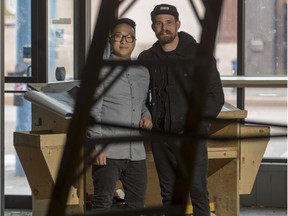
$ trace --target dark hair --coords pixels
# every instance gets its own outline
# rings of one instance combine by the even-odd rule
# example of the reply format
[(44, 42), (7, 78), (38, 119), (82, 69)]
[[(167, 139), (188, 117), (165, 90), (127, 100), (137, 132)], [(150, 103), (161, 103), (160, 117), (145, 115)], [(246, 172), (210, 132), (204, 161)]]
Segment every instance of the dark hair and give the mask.
[(132, 19), (126, 18), (122, 18), (115, 20), (115, 21), (112, 26), (111, 29), (111, 33), (117, 25), (125, 23), (126, 24), (130, 25), (134, 30), (135, 31), (136, 24)]
[(150, 15), (151, 15), (151, 19), (153, 23), (154, 23), (156, 15), (163, 14), (167, 14), (172, 15), (177, 19), (175, 20), (179, 20), (179, 14), (176, 7), (172, 5), (166, 4), (158, 4), (160, 5), (156, 5)]

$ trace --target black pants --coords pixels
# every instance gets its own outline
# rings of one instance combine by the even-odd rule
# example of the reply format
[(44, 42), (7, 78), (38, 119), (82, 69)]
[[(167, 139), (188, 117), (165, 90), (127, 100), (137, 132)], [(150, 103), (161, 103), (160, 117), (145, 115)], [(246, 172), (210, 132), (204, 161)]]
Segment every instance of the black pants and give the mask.
[(147, 177), (146, 164), (145, 160), (138, 161), (134, 161), (123, 159), (107, 159), (107, 165), (103, 166), (93, 166), (93, 181), (94, 187), (93, 208), (97, 208), (99, 210), (106, 210), (112, 207), (113, 196), (115, 192), (117, 182), (119, 179), (122, 183), (125, 195), (125, 200), (127, 207), (134, 208), (144, 208), (146, 190), (147, 184)]
[[(179, 155), (177, 157), (179, 146), (175, 146), (174, 144), (162, 143), (153, 143), (151, 145), (154, 158), (157, 170), (160, 183), (162, 200), (164, 206), (170, 204), (172, 199), (175, 180), (175, 167), (177, 166)], [(206, 141), (200, 141), (196, 158), (196, 163), (194, 169), (194, 174), (192, 178), (190, 194), (193, 207), (193, 216), (210, 216), (209, 199), (209, 195), (207, 187), (207, 181), (208, 159), (207, 146)]]

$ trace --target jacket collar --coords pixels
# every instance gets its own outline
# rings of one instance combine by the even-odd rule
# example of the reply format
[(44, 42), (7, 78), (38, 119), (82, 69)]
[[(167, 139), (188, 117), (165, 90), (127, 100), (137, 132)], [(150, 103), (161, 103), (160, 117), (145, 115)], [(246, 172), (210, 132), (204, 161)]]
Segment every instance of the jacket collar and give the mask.
[[(124, 60), (122, 59), (118, 56), (117, 56), (113, 53), (112, 52), (109, 58), (109, 60)], [(128, 59), (127, 58), (127, 60), (128, 60)], [(129, 60), (130, 60), (130, 59), (129, 58)]]

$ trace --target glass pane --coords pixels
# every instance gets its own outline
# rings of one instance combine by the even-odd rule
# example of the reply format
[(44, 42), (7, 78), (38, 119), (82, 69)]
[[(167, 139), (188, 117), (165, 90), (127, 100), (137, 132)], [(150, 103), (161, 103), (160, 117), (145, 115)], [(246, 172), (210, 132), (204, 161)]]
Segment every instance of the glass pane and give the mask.
[[(223, 3), (218, 29), (219, 29), (217, 38), (216, 40), (215, 57), (217, 61), (217, 66), (221, 76), (237, 76), (237, 1), (231, 0), (227, 0), (222, 2)], [(236, 88), (224, 88), (225, 101), (236, 107)]]
[[(25, 0), (21, 1), (13, 0), (6, 0), (5, 13), (5, 72), (5, 76), (31, 76), (31, 14), (31, 0)], [(25, 90), (25, 85), (19, 83), (16, 87), (16, 90)]]
[[(215, 56), (217, 61), (217, 66), (221, 76), (237, 76), (237, 1), (223, 1), (223, 6), (218, 28), (219, 28), (218, 36), (216, 40)], [(236, 88), (224, 88), (225, 101), (236, 107)]]
[(14, 195), (31, 195), (31, 191), (22, 166), (18, 156), (15, 150), (14, 145), (13, 133), (16, 131), (29, 131), (31, 127), (30, 128), (31, 116), (31, 104), (27, 101), (23, 99), (23, 94), (5, 94), (5, 112), (4, 116), (5, 120), (5, 173), (5, 194)]
[(235, 88), (224, 88), (225, 101), (226, 102), (234, 106), (235, 107), (237, 107), (237, 100), (236, 102), (237, 97), (236, 92), (237, 94), (237, 89)]
[[(277, 0), (278, 1), (262, 0), (247, 0), (245, 4), (245, 74), (248, 76), (287, 76), (287, 1)], [(246, 90), (245, 106), (248, 111), (248, 120), (252, 119), (256, 121), (279, 124), (287, 124), (287, 88), (279, 89), (275, 88), (261, 89), (247, 89)], [(265, 157), (287, 157), (287, 138), (277, 139), (273, 138), (268, 142), (268, 147), (265, 153)], [(271, 127), (271, 134), (278, 132), (278, 129)]]
[(69, 0), (52, 0), (48, 2), (48, 35), (48, 72), (49, 70), (48, 79), (49, 81), (53, 81), (57, 80), (60, 81), (73, 79), (74, 70), (73, 41), (74, 28), (73, 27), (73, 1)]
[(270, 0), (247, 0), (245, 4), (245, 70), (245, 74), (251, 76), (280, 76), (287, 75), (287, 1), (277, 0), (272, 1)]
[[(5, 188), (5, 194), (13, 194), (30, 195), (31, 191), (26, 178), (21, 164), (14, 147), (13, 133), (16, 131), (27, 131), (31, 130), (31, 104), (23, 99), (23, 91), (26, 91), (26, 83), (12, 83), (8, 84), (5, 84), (5, 91), (16, 91), (16, 93), (9, 93), (5, 94), (5, 111), (4, 115), (5, 123), (5, 135), (4, 139), (5, 151), (5, 180), (4, 184)], [(5, 76), (31, 76), (31, 0), (6, 0), (5, 3), (4, 35), (5, 53), (5, 65), (4, 72)]]
[[(251, 121), (256, 122), (265, 123), (268, 125), (274, 124), (279, 125), (287, 125), (287, 88), (246, 88), (245, 92), (246, 94), (245, 103), (245, 108), (248, 112), (247, 121)], [(264, 157), (274, 157), (287, 158), (287, 137), (273, 138), (274, 135), (280, 134), (284, 134), (287, 132), (287, 128), (271, 126), (270, 131), (271, 137), (266, 150)]]
[(218, 36), (216, 42), (215, 55), (217, 62), (218, 69), (221, 75), (230, 76), (232, 75), (235, 76), (237, 72), (237, 1), (233, 0), (227, 0), (223, 2), (222, 10), (218, 27), (219, 31), (218, 32)]

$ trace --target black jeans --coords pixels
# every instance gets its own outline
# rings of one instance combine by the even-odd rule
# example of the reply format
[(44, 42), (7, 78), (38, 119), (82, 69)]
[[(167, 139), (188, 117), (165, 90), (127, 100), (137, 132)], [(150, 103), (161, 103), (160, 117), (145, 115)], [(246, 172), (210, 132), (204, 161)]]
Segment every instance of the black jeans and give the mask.
[(103, 166), (93, 166), (93, 173), (94, 195), (92, 204), (93, 208), (97, 208), (99, 210), (106, 210), (111, 208), (113, 200), (113, 196), (115, 192), (117, 180), (120, 180), (122, 183), (125, 195), (125, 202), (128, 208), (144, 208), (145, 199), (147, 184), (147, 177), (146, 164), (145, 160), (137, 161), (133, 161), (126, 159), (107, 159), (107, 165)]
[[(179, 147), (169, 143), (152, 143), (151, 145), (154, 158), (157, 170), (160, 183), (162, 200), (164, 206), (170, 204), (172, 199), (175, 180), (175, 168), (177, 165), (177, 158), (179, 158), (177, 155)], [(192, 178), (190, 194), (191, 199), (193, 207), (193, 216), (210, 216), (209, 199), (209, 195), (207, 187), (208, 156), (207, 147), (206, 141), (200, 141), (196, 158), (196, 163), (194, 169), (194, 174)]]

